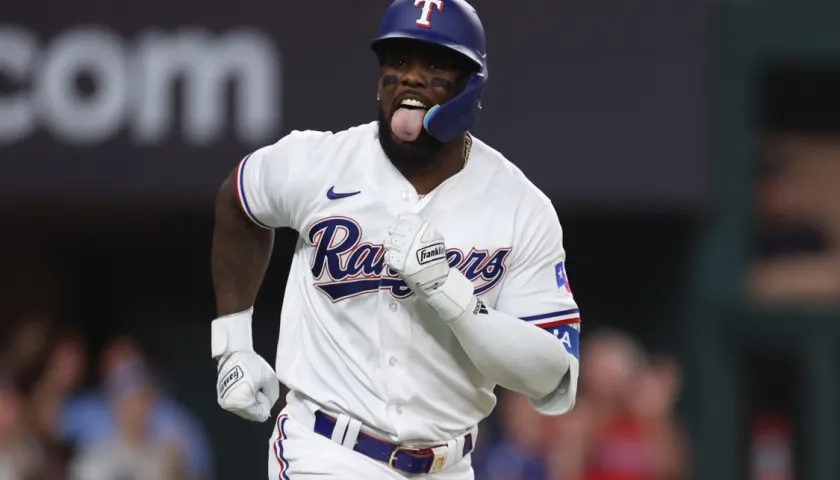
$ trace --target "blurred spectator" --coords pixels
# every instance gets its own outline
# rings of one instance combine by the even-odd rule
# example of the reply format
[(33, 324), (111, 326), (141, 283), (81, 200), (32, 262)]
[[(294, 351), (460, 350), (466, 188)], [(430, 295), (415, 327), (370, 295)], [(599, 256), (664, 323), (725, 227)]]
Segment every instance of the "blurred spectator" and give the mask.
[(41, 462), (43, 453), (28, 428), (21, 395), (8, 379), (2, 378), (0, 382), (0, 480), (34, 480), (42, 478)]
[(687, 467), (685, 441), (672, 411), (679, 391), (679, 375), (675, 364), (667, 359), (648, 364), (640, 346), (628, 336), (616, 331), (601, 331), (590, 335), (583, 348), (580, 397), (575, 408), (570, 414), (551, 419), (553, 434), (547, 437), (551, 442), (550, 464), (552, 480), (672, 480), (685, 478)]
[(504, 391), (500, 396), (500, 435), (476, 452), (474, 464), (477, 479), (496, 480), (543, 480), (548, 478), (545, 461), (544, 422), (545, 418), (535, 411), (525, 396), (509, 391)]
[(79, 385), (84, 373), (85, 359), (84, 348), (74, 335), (65, 333), (51, 317), (45, 314), (34, 314), (21, 316), (10, 332), (2, 352), (2, 363), (8, 373), (2, 380), (0, 399), (0, 415), (3, 419), (0, 423), (0, 454), (4, 470), (10, 476), (1, 478), (50, 480), (63, 478), (64, 469), (67, 453), (55, 430), (58, 407), (63, 398)]
[(107, 394), (113, 417), (114, 436), (108, 440), (89, 444), (80, 449), (69, 470), (69, 480), (107, 480), (122, 479), (185, 480), (189, 478), (180, 463), (179, 445), (176, 438), (165, 439), (153, 436), (150, 425), (158, 394), (145, 367), (138, 357), (124, 362), (113, 370), (107, 380)]
[(840, 190), (836, 189), (840, 181), (840, 138), (831, 136), (797, 135), (775, 135), (765, 146), (765, 174), (760, 184), (757, 206), (761, 223), (758, 261), (752, 268), (748, 278), (748, 288), (754, 299), (764, 303), (807, 303), (812, 305), (835, 306), (840, 305)]
[(208, 442), (201, 427), (185, 409), (158, 389), (139, 350), (129, 338), (122, 338), (112, 342), (104, 351), (102, 357), (102, 373), (105, 380), (104, 388), (77, 395), (67, 401), (62, 410), (60, 422), (61, 439), (74, 445), (78, 454), (72, 465), (70, 480), (90, 480), (122, 478), (143, 478), (167, 480), (204, 480), (212, 478), (212, 459)]
[(679, 398), (682, 383), (680, 367), (671, 357), (660, 357), (653, 359), (643, 372), (637, 386), (633, 410), (641, 422), (644, 434), (653, 448), (653, 478), (664, 480), (687, 478), (689, 464), (687, 434), (675, 415), (676, 404)]
[(81, 338), (74, 333), (68, 333), (55, 341), (51, 352), (46, 355), (46, 360), (43, 369), (31, 388), (28, 405), (31, 412), (31, 418), (32, 428), (46, 441), (57, 446), (60, 441), (56, 427), (58, 423), (61, 404), (69, 396), (82, 386), (87, 367), (87, 353), (86, 346)]
[(778, 412), (769, 411), (762, 414), (754, 421), (752, 429), (750, 459), (750, 480), (792, 480), (796, 478), (794, 473), (793, 448), (793, 439), (792, 426), (786, 415)]
[(52, 316), (36, 311), (29, 311), (11, 319), (4, 325), (7, 329), (3, 344), (0, 347), (0, 362), (18, 386), (27, 389), (36, 382), (43, 366), (44, 360), (48, 357), (51, 346), (51, 332), (55, 327), (55, 321)]

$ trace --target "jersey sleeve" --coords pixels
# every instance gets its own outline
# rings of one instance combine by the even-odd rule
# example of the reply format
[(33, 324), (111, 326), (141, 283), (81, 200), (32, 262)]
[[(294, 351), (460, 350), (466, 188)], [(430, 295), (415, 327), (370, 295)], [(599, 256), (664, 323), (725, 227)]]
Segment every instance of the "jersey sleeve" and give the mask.
[(498, 310), (548, 330), (580, 322), (580, 313), (572, 293), (566, 268), (566, 254), (563, 244), (563, 236), (562, 229), (554, 209), (550, 203), (527, 220), (521, 228), (514, 245), (512, 260), (496, 304)]
[(303, 182), (301, 165), (305, 165), (307, 152), (305, 138), (298, 132), (293, 132), (276, 143), (256, 150), (241, 160), (236, 171), (236, 186), (238, 198), (243, 211), (256, 224), (267, 229), (295, 227), (296, 205), (300, 202), (296, 197), (296, 188)]
[(564, 348), (570, 357), (570, 370), (553, 393), (542, 399), (531, 399), (531, 403), (538, 412), (548, 415), (559, 415), (570, 411), (575, 404), (579, 371), (579, 355), (580, 313), (572, 293), (566, 268), (566, 254), (563, 244), (563, 232), (554, 208), (549, 202), (520, 228), (518, 238), (514, 245), (514, 255), (496, 304), (496, 309), (548, 331), (558, 338), (558, 348)]

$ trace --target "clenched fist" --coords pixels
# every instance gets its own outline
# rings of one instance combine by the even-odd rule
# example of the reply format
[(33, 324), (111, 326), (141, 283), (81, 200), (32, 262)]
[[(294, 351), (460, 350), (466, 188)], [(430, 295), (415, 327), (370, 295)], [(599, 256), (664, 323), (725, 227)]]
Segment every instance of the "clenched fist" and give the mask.
[(472, 282), (456, 269), (449, 267), (446, 257), (446, 248), (442, 234), (416, 214), (402, 214), (389, 230), (389, 237), (385, 246), (386, 252), (385, 262), (390, 268), (398, 273), (407, 286), (436, 311), (440, 318), (447, 322), (454, 322), (473, 308), (477, 300)]
[(218, 360), (217, 400), (221, 407), (243, 418), (254, 421), (263, 422), (270, 418), (272, 408), (279, 398), (280, 392), (279, 382), (275, 372), (263, 358), (253, 351), (239, 351), (224, 355)]
[(446, 249), (443, 236), (433, 227), (417, 215), (413, 214), (400, 214), (396, 223), (389, 228), (389, 237), (385, 246), (386, 252), (385, 262), (392, 270), (396, 271), (411, 290), (422, 296), (427, 296), (442, 285), (446, 280), (450, 270), (446, 257)]
[(217, 401), (222, 408), (248, 420), (263, 422), (270, 417), (272, 408), (279, 398), (280, 392), (279, 380), (271, 366), (252, 349), (251, 320), (253, 308), (243, 312), (218, 318), (212, 322), (211, 341), (212, 357), (218, 360)]

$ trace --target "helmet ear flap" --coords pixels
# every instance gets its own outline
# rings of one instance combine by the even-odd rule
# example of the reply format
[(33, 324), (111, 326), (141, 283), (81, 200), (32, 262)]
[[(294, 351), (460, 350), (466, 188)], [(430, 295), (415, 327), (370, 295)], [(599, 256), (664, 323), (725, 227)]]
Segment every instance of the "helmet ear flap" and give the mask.
[(483, 72), (466, 77), (466, 84), (462, 91), (453, 98), (443, 104), (435, 106), (426, 113), (423, 125), (427, 132), (440, 141), (446, 143), (469, 131), (474, 125), (481, 107), (481, 97), (486, 78)]

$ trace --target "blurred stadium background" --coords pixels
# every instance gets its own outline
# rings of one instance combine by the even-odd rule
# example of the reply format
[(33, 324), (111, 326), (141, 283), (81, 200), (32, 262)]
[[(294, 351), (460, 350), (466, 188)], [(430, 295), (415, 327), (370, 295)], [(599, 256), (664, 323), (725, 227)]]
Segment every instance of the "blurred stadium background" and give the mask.
[[(575, 412), (559, 418), (539, 418), (516, 396), (501, 392), (499, 409), (483, 428), (474, 459), (479, 480), (839, 480), (838, 346), (840, 284), (840, 3), (835, 0), (572, 2), (475, 0), (489, 35), (490, 81), (476, 135), (507, 154), (554, 200), (566, 233), (569, 275), (584, 316), (582, 390)], [(0, 370), (0, 480), (192, 480), (264, 478), (270, 426), (248, 423), (218, 409), (214, 395), (215, 367), (209, 356), (209, 323), (214, 316), (208, 261), (215, 189), (240, 157), (294, 129), (343, 129), (375, 118), (376, 60), (366, 47), (387, 2), (261, 2), (32, 0), (0, 4)], [(282, 233), (256, 309), (256, 349), (274, 359), (278, 318), (295, 232)]]

